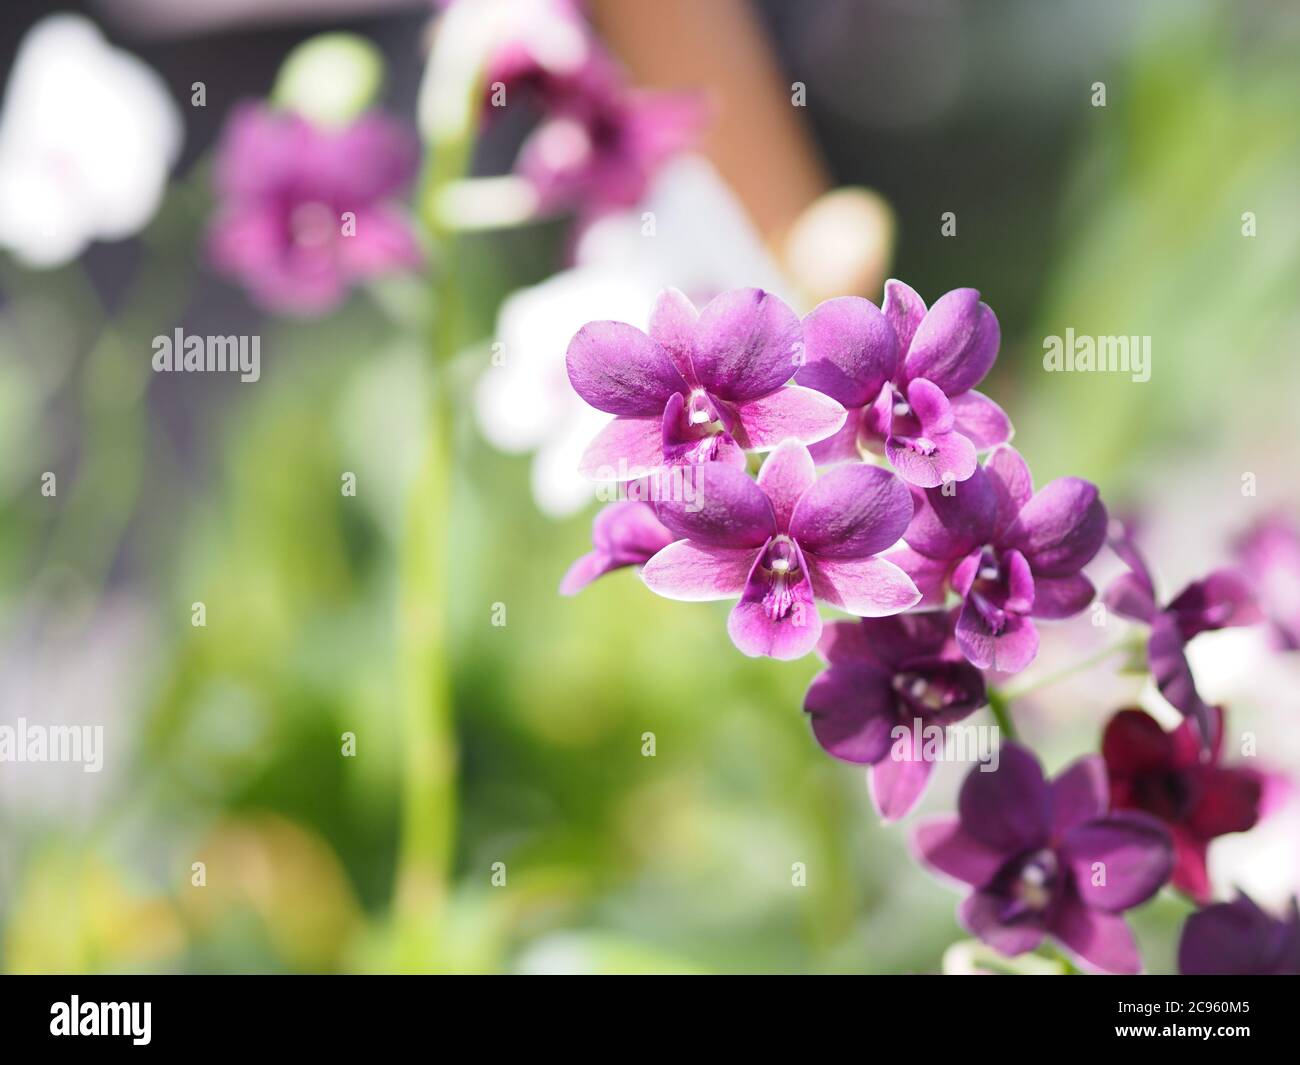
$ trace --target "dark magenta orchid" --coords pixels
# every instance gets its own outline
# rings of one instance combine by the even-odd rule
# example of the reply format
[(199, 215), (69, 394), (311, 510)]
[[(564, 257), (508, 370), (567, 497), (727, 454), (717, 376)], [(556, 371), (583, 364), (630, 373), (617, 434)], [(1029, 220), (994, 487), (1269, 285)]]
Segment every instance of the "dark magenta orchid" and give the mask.
[(422, 258), (415, 234), (397, 198), (414, 176), (418, 155), (416, 140), (397, 124), (376, 113), (366, 114), (340, 130), (320, 128), (295, 114), (250, 103), (235, 109), (216, 151), (215, 180), (218, 208), (209, 236), (209, 253), (217, 269), (239, 280), (259, 303), (271, 310), (303, 315), (323, 314), (340, 302), (353, 284), (386, 273), (417, 267)]
[(984, 378), (996, 359), (1001, 335), (996, 317), (973, 288), (946, 292), (929, 310), (916, 292), (898, 280), (886, 283), (883, 311), (861, 297), (842, 297), (823, 302), (804, 319), (805, 361), (795, 380), (832, 396), (849, 411), (843, 428), (833, 437), (816, 445), (812, 452), (819, 463), (858, 459), (866, 450), (884, 454), (903, 478), (918, 487), (938, 487), (946, 481), (964, 481), (975, 471), (978, 453), (1009, 441), (1012, 431), (1010, 420), (996, 404), (973, 388)]
[(1211, 905), (1189, 916), (1184, 925), (1178, 952), (1179, 972), (1185, 975), (1300, 975), (1300, 908), (1293, 896), (1285, 917), (1278, 919), (1265, 912), (1243, 893), (1233, 901)]
[(1105, 765), (1097, 755), (1082, 758), (1049, 782), (1032, 753), (1015, 743), (1006, 743), (995, 771), (972, 768), (961, 789), (957, 814), (920, 824), (913, 839), (920, 862), (975, 889), (959, 907), (960, 922), (973, 934), (1007, 956), (1034, 949), (1049, 935), (1091, 968), (1106, 972), (1136, 973), (1142, 967), (1134, 940), (1122, 914), (1151, 898), (1170, 875), (1173, 849), (1164, 828), (1149, 816), (1132, 812), (1110, 813)]
[(1059, 478), (1034, 493), (1030, 470), (1016, 450), (1003, 445), (965, 481), (914, 492), (917, 511), (904, 537), (908, 550), (890, 556), (915, 579), (927, 603), (941, 603), (948, 588), (962, 598), (955, 638), (965, 657), (977, 667), (1014, 673), (1025, 668), (1036, 655), (1039, 637), (1033, 619), (1060, 619), (1079, 613), (1091, 602), (1095, 589), (1081, 570), (1096, 555), (1105, 539), (1107, 515), (1095, 485), (1075, 477)]
[(1139, 709), (1122, 709), (1107, 724), (1102, 741), (1102, 753), (1108, 772), (1113, 807), (1142, 810), (1165, 823), (1174, 844), (1173, 886), (1202, 904), (1210, 900), (1211, 888), (1206, 865), (1208, 843), (1217, 836), (1249, 830), (1259, 819), (1264, 776), (1250, 769), (1220, 765), (1223, 736), (1223, 711), (1217, 707), (1210, 710), (1211, 732), (1209, 750), (1205, 751), (1189, 719), (1168, 733), (1151, 717)]
[(778, 297), (759, 289), (734, 290), (715, 297), (699, 313), (683, 294), (671, 288), (658, 296), (647, 334), (626, 323), (606, 321), (588, 323), (573, 337), (567, 352), (568, 375), (575, 390), (589, 404), (616, 417), (587, 450), (579, 470), (594, 479), (622, 481), (642, 477), (663, 466), (721, 462), (743, 467), (745, 450), (769, 450), (789, 437), (808, 444), (834, 433), (845, 419), (839, 403), (809, 388), (789, 384), (802, 342), (799, 319)]
[(575, 561), (563, 579), (560, 588), (561, 594), (573, 595), (601, 576), (618, 569), (643, 564), (676, 538), (657, 518), (651, 505), (641, 501), (623, 500), (608, 504), (595, 517), (592, 528), (593, 550)]
[(1185, 716), (1195, 721), (1204, 745), (1208, 746), (1213, 730), (1210, 709), (1198, 693), (1185, 649), (1188, 642), (1200, 633), (1259, 622), (1262, 617), (1249, 584), (1240, 572), (1230, 569), (1218, 569), (1201, 580), (1190, 583), (1163, 607), (1158, 604), (1154, 582), (1145, 560), (1128, 533), (1121, 527), (1111, 541), (1111, 547), (1130, 569), (1109, 585), (1103, 597), (1107, 607), (1118, 615), (1150, 625), (1147, 649), (1150, 670), (1162, 695)]
[(983, 674), (963, 659), (953, 642), (953, 614), (940, 611), (926, 611), (889, 617), (836, 622), (824, 629), (817, 650), (828, 666), (811, 684), (804, 702), (815, 738), (830, 755), (847, 762), (869, 765), (871, 795), (884, 820), (900, 819), (914, 807), (928, 782), (934, 761), (913, 757), (912, 732), (918, 722), (924, 731), (959, 721), (987, 703)]
[(877, 555), (897, 541), (911, 517), (912, 504), (906, 487), (889, 471), (864, 465), (835, 467), (818, 480), (808, 448), (791, 439), (773, 451), (759, 471), (757, 483), (740, 470), (720, 462), (698, 467), (698, 495), (695, 502), (659, 501), (658, 518), (680, 538), (646, 563), (641, 575), (649, 589), (667, 598), (692, 601), (740, 598), (727, 624), (733, 643), (745, 654), (793, 660), (815, 648), (823, 626), (814, 601), (819, 599), (861, 617), (895, 614), (915, 605), (920, 595), (903, 570)]

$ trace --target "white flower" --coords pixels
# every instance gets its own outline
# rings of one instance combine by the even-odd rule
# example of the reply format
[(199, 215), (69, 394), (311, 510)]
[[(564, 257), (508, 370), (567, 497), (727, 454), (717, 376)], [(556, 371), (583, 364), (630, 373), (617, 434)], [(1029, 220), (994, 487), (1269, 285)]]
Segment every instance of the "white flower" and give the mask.
[(0, 125), (0, 243), (32, 267), (54, 267), (76, 258), (92, 239), (123, 239), (140, 229), (155, 213), (181, 146), (182, 128), (179, 112), (158, 75), (136, 58), (109, 45), (94, 24), (77, 15), (51, 15), (34, 26), (22, 42), (6, 90)]
[(479, 381), (476, 406), (479, 425), (486, 439), (501, 450), (518, 453), (533, 452), (532, 490), (539, 509), (555, 518), (581, 510), (594, 496), (594, 485), (576, 472), (582, 452), (611, 417), (588, 406), (575, 394), (567, 378), (565, 356), (570, 339), (588, 321), (607, 319), (627, 322), (645, 330), (656, 294), (666, 286), (677, 287), (701, 304), (720, 291), (743, 286), (759, 286), (789, 299), (788, 287), (743, 211), (712, 167), (700, 157), (684, 156), (662, 169), (641, 207), (602, 218), (585, 233), (576, 250), (577, 265), (540, 284), (514, 293), (502, 304), (496, 333), (499, 361)]

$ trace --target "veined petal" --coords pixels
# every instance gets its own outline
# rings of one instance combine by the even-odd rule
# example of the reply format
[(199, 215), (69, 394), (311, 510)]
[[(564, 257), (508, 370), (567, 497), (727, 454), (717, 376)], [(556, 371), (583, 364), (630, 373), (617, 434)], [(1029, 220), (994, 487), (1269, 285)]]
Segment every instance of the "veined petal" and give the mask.
[(735, 429), (738, 441), (747, 449), (761, 451), (771, 449), (787, 439), (795, 439), (805, 444), (811, 444), (834, 435), (845, 424), (846, 412), (840, 404), (819, 392), (796, 385), (787, 385), (760, 398), (736, 403), (732, 408), (737, 425)]
[(765, 396), (790, 380), (802, 358), (800, 322), (793, 311), (775, 295), (755, 288), (727, 291), (712, 299), (701, 312), (696, 328), (693, 364), (701, 384), (712, 394), (727, 401), (740, 402)]
[(828, 300), (820, 304), (803, 319), (804, 362), (794, 377), (798, 383), (826, 394), (847, 407), (862, 407), (875, 399), (884, 385), (893, 377), (898, 357), (898, 346), (894, 331), (881, 311), (871, 302), (860, 297), (845, 296)]
[(923, 378), (918, 378), (908, 384), (906, 393), (908, 404), (920, 424), (924, 435), (929, 436), (952, 432), (954, 425), (954, 418), (952, 408), (948, 398), (938, 386)]
[(689, 382), (694, 383), (695, 379), (692, 358), (698, 312), (691, 301), (679, 289), (668, 287), (660, 293), (652, 310), (649, 325), (649, 337), (662, 348), (678, 371)]
[(1108, 517), (1096, 486), (1079, 478), (1067, 477), (1051, 482), (1038, 491), (1021, 509), (1017, 518), (1004, 537), (1005, 546), (1018, 548), (1029, 561), (1035, 573), (1048, 577), (1065, 577), (1073, 575), (1093, 559), (1105, 541)]
[(593, 480), (602, 481), (629, 481), (646, 475), (663, 464), (663, 438), (661, 420), (657, 417), (615, 417), (595, 438), (580, 459), (579, 473)]
[(791, 515), (798, 500), (816, 480), (816, 471), (808, 448), (796, 440), (788, 439), (771, 452), (758, 473), (757, 482), (772, 504), (778, 531), (788, 530)]
[(659, 519), (675, 534), (705, 545), (721, 547), (762, 547), (777, 530), (771, 505), (761, 488), (740, 469), (721, 463), (709, 463), (694, 467), (695, 492), (692, 499), (661, 500), (657, 507)]
[(927, 308), (920, 296), (904, 282), (891, 278), (885, 283), (882, 313), (893, 328), (896, 335), (900, 360), (907, 354), (918, 327), (926, 315)]
[(1013, 437), (1014, 430), (1009, 418), (1003, 410), (992, 400), (975, 390), (968, 391), (948, 397), (953, 413), (955, 430), (966, 436), (980, 452), (1006, 443)]
[(857, 616), (875, 618), (898, 614), (916, 605), (921, 600), (921, 594), (912, 580), (900, 567), (880, 557), (844, 559), (826, 559), (807, 551), (805, 555), (817, 598)]
[(907, 381), (923, 376), (949, 394), (956, 394), (975, 387), (986, 375), (996, 359), (1000, 342), (1000, 331), (996, 316), (987, 305), (979, 301), (979, 292), (973, 289), (956, 289), (941, 296), (930, 308), (916, 330), (903, 363), (903, 375)]
[(946, 581), (951, 564), (943, 560), (930, 559), (904, 546), (879, 556), (897, 565), (908, 575), (916, 586), (922, 597), (916, 604), (918, 608), (942, 608), (945, 602)]
[(710, 601), (736, 598), (742, 593), (756, 557), (756, 550), (752, 548), (730, 548), (702, 545), (686, 540), (680, 540), (662, 549), (647, 562), (641, 572), (642, 581), (655, 593), (665, 598), (684, 601)]
[(929, 558), (947, 562), (963, 557), (992, 539), (995, 529), (998, 499), (986, 470), (977, 467), (968, 479), (939, 488), (914, 493), (915, 513), (903, 538), (911, 549)]
[(813, 552), (819, 559), (858, 558), (876, 554), (896, 543), (912, 519), (913, 504), (910, 494), (901, 480), (879, 467), (849, 464), (833, 467), (811, 486), (796, 505), (790, 524), (791, 533), (804, 550)]
[(663, 349), (638, 329), (623, 322), (597, 321), (583, 326), (569, 344), (566, 360), (570, 380), (575, 390), (590, 405), (611, 414), (634, 417), (660, 417), (669, 395), (686, 389), (686, 383)]
[(1005, 445), (997, 448), (990, 454), (984, 468), (997, 501), (996, 510), (995, 534), (1000, 537), (1014, 522), (1022, 509), (1033, 496), (1032, 475), (1023, 457), (1012, 447)]
[(859, 433), (862, 425), (863, 409), (849, 409), (843, 426), (830, 436), (809, 445), (810, 452), (816, 465), (821, 466), (850, 461), (861, 461), (862, 456), (858, 447)]

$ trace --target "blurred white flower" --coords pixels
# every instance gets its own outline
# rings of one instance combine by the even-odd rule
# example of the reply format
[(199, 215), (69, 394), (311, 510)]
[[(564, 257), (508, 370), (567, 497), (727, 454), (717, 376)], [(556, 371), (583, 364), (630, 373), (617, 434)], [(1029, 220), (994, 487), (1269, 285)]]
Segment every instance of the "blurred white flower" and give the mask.
[(109, 45), (97, 28), (83, 17), (60, 14), (42, 19), (23, 39), (8, 82), (0, 124), (0, 243), (32, 267), (54, 267), (75, 258), (92, 239), (123, 239), (141, 228), (155, 213), (183, 138), (179, 112), (158, 75), (136, 58)]
[(723, 290), (745, 286), (763, 287), (789, 300), (788, 286), (744, 212), (713, 168), (700, 157), (684, 156), (663, 168), (640, 208), (605, 216), (586, 230), (575, 252), (575, 267), (509, 297), (501, 306), (496, 333), (498, 362), (480, 379), (476, 397), (477, 420), (486, 439), (499, 449), (514, 453), (533, 452), (532, 490), (539, 509), (555, 518), (581, 510), (594, 496), (594, 486), (576, 472), (582, 452), (610, 417), (584, 404), (569, 384), (564, 358), (571, 338), (589, 320), (622, 320), (645, 330), (655, 295), (666, 286), (677, 287), (700, 304)]

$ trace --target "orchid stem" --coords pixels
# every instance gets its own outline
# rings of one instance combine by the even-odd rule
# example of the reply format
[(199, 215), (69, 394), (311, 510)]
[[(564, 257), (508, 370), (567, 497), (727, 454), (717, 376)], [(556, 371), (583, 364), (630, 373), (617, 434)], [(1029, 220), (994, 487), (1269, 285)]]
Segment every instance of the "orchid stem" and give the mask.
[(1067, 667), (1031, 681), (1020, 686), (1006, 689), (999, 693), (1000, 699), (1007, 705), (1032, 693), (1055, 684), (1107, 659), (1129, 646), (1130, 640), (1127, 636), (1088, 657)]
[(449, 526), (453, 507), (455, 408), (449, 391), (449, 364), (458, 346), (460, 294), (453, 237), (436, 208), (447, 190), (468, 172), (480, 96), (477, 70), (449, 84), (439, 84), (440, 35), (436, 39), (422, 90), (422, 104), (432, 100), (434, 119), (423, 124), (428, 152), (417, 192), (417, 210), (431, 241), (434, 308), (428, 343), (432, 393), (420, 465), (409, 491), (398, 560), (399, 641), (398, 654), (403, 754), (402, 820), (393, 899), (404, 968), (437, 969), (455, 846), (457, 765), (452, 690), (447, 643), (450, 571)]
[(1008, 701), (1005, 695), (994, 689), (988, 689), (988, 705), (991, 713), (1005, 738), (1013, 741), (1017, 739), (1017, 733), (1009, 711)]

